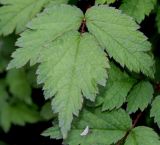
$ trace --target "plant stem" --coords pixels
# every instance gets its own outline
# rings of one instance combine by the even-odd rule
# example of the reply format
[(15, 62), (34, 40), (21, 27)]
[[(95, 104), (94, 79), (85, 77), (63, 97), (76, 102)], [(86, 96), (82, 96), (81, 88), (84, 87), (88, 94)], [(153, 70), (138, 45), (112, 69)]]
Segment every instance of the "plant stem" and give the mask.
[(120, 140), (118, 141), (116, 145), (122, 145), (120, 144), (124, 142), (122, 141), (126, 141), (125, 140), (129, 134), (131, 130), (135, 127), (139, 120), (142, 115), (143, 112), (140, 112), (136, 117), (134, 121), (133, 120), (132, 128), (126, 132), (125, 136)]

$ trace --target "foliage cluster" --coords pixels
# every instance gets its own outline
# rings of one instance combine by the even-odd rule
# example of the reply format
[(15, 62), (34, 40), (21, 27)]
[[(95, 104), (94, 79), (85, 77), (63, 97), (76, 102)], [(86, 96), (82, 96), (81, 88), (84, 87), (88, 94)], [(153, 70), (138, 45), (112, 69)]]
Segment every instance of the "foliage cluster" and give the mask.
[[(63, 139), (63, 144), (76, 145), (160, 145), (160, 137), (159, 139), (160, 127), (160, 57), (154, 53), (158, 50), (155, 40), (159, 40), (160, 26), (160, 3), (156, 0), (124, 0), (120, 1), (112, 0), (107, 0), (85, 1), (81, 7), (76, 0), (0, 0), (1, 5), (0, 10), (0, 72), (5, 75), (0, 81), (0, 124), (3, 130), (7, 132), (12, 124), (25, 125), (25, 123), (32, 123), (53, 118), (53, 126), (41, 134), (56, 139)], [(46, 105), (39, 109), (31, 99), (32, 88), (42, 87), (45, 99), (50, 101)], [(147, 38), (140, 29), (143, 22), (148, 19), (149, 15), (154, 15), (156, 31), (151, 37)], [(138, 123), (143, 116), (143, 121), (140, 125)], [(116, 3), (120, 3), (117, 7), (113, 7)], [(51, 112), (50, 103), (52, 108), (53, 114)], [(10, 54), (12, 58), (10, 61)]]

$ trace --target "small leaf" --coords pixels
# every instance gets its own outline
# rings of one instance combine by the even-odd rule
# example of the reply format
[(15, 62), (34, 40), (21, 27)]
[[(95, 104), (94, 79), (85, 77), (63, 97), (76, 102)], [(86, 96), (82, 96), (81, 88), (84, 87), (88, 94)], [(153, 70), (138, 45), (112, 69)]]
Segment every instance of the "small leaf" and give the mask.
[(52, 111), (51, 104), (52, 103), (49, 102), (45, 103), (42, 107), (41, 112), (40, 110), (40, 114), (45, 120), (49, 120), (53, 119), (54, 115), (55, 116)]
[(107, 75), (105, 68), (107, 68), (109, 65), (105, 56), (105, 55), (97, 43), (94, 37), (88, 33), (82, 34), (77, 33), (79, 32), (69, 32), (60, 38), (52, 44), (46, 49), (46, 53), (44, 59), (40, 65), (37, 72), (38, 76), (38, 83), (45, 83), (43, 88), (45, 93), (45, 98), (49, 98), (55, 95), (55, 97), (52, 101), (52, 107), (55, 113), (59, 113), (59, 125), (63, 134), (63, 137), (66, 138), (67, 137), (67, 133), (70, 129), (72, 120), (73, 118), (73, 114), (77, 116), (82, 106), (83, 98), (82, 93), (88, 100), (94, 101), (96, 96), (98, 92), (97, 84), (104, 85), (106, 81)]
[(140, 32), (136, 30), (140, 27), (133, 21), (133, 19), (132, 18), (126, 15), (121, 13), (122, 12), (111, 7), (109, 7), (105, 5), (101, 5), (99, 6), (95, 6), (89, 9), (86, 13), (86, 19), (88, 30), (95, 36), (102, 48), (106, 49), (106, 50), (111, 58), (113, 57), (122, 67), (126, 66), (130, 71), (138, 72), (142, 72), (146, 75), (152, 77), (154, 76), (154, 71), (153, 67), (154, 65), (154, 61), (152, 57), (148, 52), (150, 51), (151, 47), (150, 43), (146, 40), (148, 39)]
[(154, 120), (158, 125), (160, 128), (160, 96), (157, 96), (152, 103), (152, 109), (151, 107), (150, 117), (154, 117)]
[(153, 98), (153, 94), (154, 92), (153, 87), (151, 83), (147, 81), (142, 81), (140, 82), (136, 85), (134, 87), (131, 91), (129, 95), (128, 94), (127, 102), (128, 102), (127, 106), (127, 110), (129, 113), (133, 113), (137, 111), (139, 108), (142, 111), (147, 107), (150, 102), (151, 104), (151, 99)]
[[(104, 112), (102, 113), (99, 109), (95, 110), (97, 111), (91, 112), (87, 110), (83, 110), (83, 111), (80, 117), (79, 121), (75, 122), (75, 124), (70, 132), (68, 138), (63, 142), (70, 145), (109, 145), (113, 143), (115, 143), (123, 137), (130, 128), (131, 126), (131, 120), (127, 113), (123, 110), (114, 111), (108, 112)], [(50, 136), (52, 138), (56, 138), (60, 139), (61, 137), (60, 133), (57, 128), (58, 127), (53, 127), (44, 132), (43, 135), (48, 136)], [(89, 131), (87, 135), (83, 136), (80, 135), (84, 130), (87, 127), (85, 126), (89, 126)]]
[(21, 102), (17, 102), (16, 104), (10, 104), (6, 102), (4, 102), (2, 107), (0, 111), (0, 123), (2, 127), (5, 132), (8, 132), (12, 124), (24, 126), (27, 123), (34, 123), (40, 120), (41, 120), (39, 113), (33, 108), (35, 107), (28, 106)]
[(130, 132), (130, 133), (126, 140), (125, 144), (123, 145), (160, 145), (160, 142), (159, 137), (156, 132), (155, 132), (150, 128), (142, 126), (140, 126), (135, 128)]
[[(55, 2), (53, 1), (55, 0), (0, 0), (0, 2), (3, 6), (0, 9), (0, 35), (6, 35), (11, 34), (16, 28), (16, 33), (18, 33), (24, 30), (25, 29), (25, 25), (42, 10), (45, 5), (51, 1)], [(56, 5), (56, 2), (55, 3)]]
[(112, 64), (111, 67), (111, 69), (109, 69), (109, 79), (108, 79), (106, 87), (105, 92), (102, 93), (104, 94), (99, 94), (104, 96), (104, 100), (103, 107), (102, 106), (103, 111), (108, 110), (112, 110), (114, 108), (119, 108), (126, 100), (127, 95), (131, 88), (135, 82), (136, 81), (132, 78), (128, 76), (126, 72), (122, 72), (119, 68)]
[(104, 3), (109, 4), (113, 3), (117, 0), (96, 0), (95, 3), (98, 4), (106, 4)]
[(44, 131), (41, 135), (47, 137), (49, 136), (51, 139), (60, 139), (64, 138), (62, 137), (60, 129), (58, 125), (54, 125), (54, 127), (51, 127)]
[(131, 16), (139, 23), (141, 23), (142, 20), (144, 20), (145, 16), (148, 16), (152, 10), (153, 10), (155, 5), (156, 5), (157, 0), (135, 0), (137, 1), (133, 0), (125, 0), (121, 1), (123, 2), (121, 6), (120, 5), (120, 9), (122, 9), (122, 11)]
[(53, 7), (54, 6), (60, 4), (67, 4), (69, 0), (50, 0), (50, 2), (46, 4), (45, 8)]
[(24, 102), (30, 104), (32, 103), (31, 94), (31, 87), (28, 80), (27, 81), (27, 76), (24, 70), (22, 69), (17, 70), (15, 69), (11, 69), (13, 70), (9, 70), (7, 73), (6, 80), (8, 84), (9, 88), (9, 90), (12, 94), (13, 96), (18, 98), (23, 101), (26, 101)]

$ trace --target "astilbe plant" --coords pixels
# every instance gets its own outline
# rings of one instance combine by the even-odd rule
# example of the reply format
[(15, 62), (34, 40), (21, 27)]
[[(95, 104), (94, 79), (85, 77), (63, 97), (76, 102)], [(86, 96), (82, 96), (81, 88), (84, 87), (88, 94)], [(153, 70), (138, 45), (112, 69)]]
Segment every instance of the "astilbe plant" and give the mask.
[[(141, 22), (148, 17), (150, 13), (156, 14), (157, 33), (160, 32), (160, 4), (155, 0), (124, 0), (120, 1), (112, 0), (80, 1), (56, 0), (0, 0), (1, 5), (0, 10), (0, 35), (5, 36), (15, 32), (19, 37), (15, 45), (18, 47), (12, 54), (12, 59), (8, 65), (7, 69), (20, 68), (28, 64), (32, 65), (39, 64), (36, 71), (38, 84), (42, 84), (45, 98), (50, 100), (53, 112), (57, 115), (53, 121), (53, 126), (41, 134), (56, 139), (63, 139), (63, 144), (76, 145), (160, 145), (160, 141), (158, 136), (160, 124), (160, 93), (155, 84), (159, 82), (158, 75), (158, 58), (154, 57), (152, 46), (153, 46), (146, 36), (139, 30)], [(157, 125), (156, 130), (148, 123), (144, 123), (137, 125), (142, 116), (149, 120), (154, 119), (154, 125)], [(119, 4), (116, 8), (112, 6), (117, 3)], [(147, 111), (147, 115), (143, 114)]]

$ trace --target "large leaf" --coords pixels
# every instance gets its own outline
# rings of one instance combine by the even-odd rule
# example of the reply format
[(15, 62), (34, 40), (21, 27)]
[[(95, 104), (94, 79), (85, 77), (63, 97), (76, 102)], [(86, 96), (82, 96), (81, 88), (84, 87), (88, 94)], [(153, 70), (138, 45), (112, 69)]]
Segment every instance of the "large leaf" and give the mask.
[[(76, 122), (71, 131), (69, 134), (68, 138), (64, 141), (66, 144), (73, 145), (109, 145), (113, 143), (115, 143), (123, 137), (130, 128), (131, 126), (131, 120), (127, 113), (124, 113), (126, 112), (122, 110), (107, 112), (102, 113), (100, 110), (95, 110), (97, 111), (91, 112), (86, 110), (85, 109), (80, 117), (80, 120)], [(52, 138), (60, 139), (61, 137), (60, 131), (59, 130), (57, 126), (56, 126), (49, 129), (42, 134), (45, 136), (49, 136)], [(81, 135), (84, 130), (88, 125), (90, 131), (83, 136)]]
[(124, 145), (160, 145), (160, 142), (159, 137), (151, 128), (140, 126), (141, 127), (137, 127), (132, 130), (127, 138), (127, 139)]
[(127, 103), (128, 101), (127, 107), (127, 111), (130, 113), (136, 112), (139, 108), (142, 111), (147, 107), (150, 102), (151, 104), (151, 100), (153, 96), (154, 91), (153, 87), (151, 83), (147, 81), (142, 81), (140, 82), (136, 85), (134, 87), (131, 91), (129, 95), (128, 94)]
[(21, 34), (21, 38), (17, 41), (16, 45), (22, 48), (16, 50), (12, 55), (13, 59), (10, 63), (8, 67), (8, 68), (12, 68), (14, 67), (18, 68), (21, 67), (26, 64), (29, 60), (32, 65), (38, 62), (40, 58), (40, 57), (47, 48), (47, 45), (53, 41), (58, 38), (66, 32), (70, 31), (71, 30), (78, 30), (82, 20), (83, 14), (80, 10), (75, 7), (64, 5), (60, 5), (62, 6), (57, 6), (51, 7), (47, 9), (41, 14), (39, 14), (37, 18), (33, 19), (28, 25), (30, 29)]
[(149, 52), (151, 48), (150, 44), (147, 40), (147, 38), (140, 32), (136, 30), (140, 27), (132, 20), (132, 18), (121, 13), (122, 12), (111, 7), (101, 5), (99, 6), (95, 6), (87, 10), (86, 17), (87, 26), (89, 30), (96, 38), (100, 44), (102, 48), (106, 49), (106, 50), (111, 58), (112, 57), (124, 67), (124, 66), (128, 67), (130, 71), (140, 72), (140, 71), (149, 76), (153, 77), (154, 73), (153, 72), (153, 66), (154, 62), (152, 57), (147, 53)]
[(109, 71), (109, 79), (108, 79), (105, 92), (102, 93), (104, 94), (99, 94), (104, 96), (103, 110), (112, 110), (114, 108), (119, 108), (126, 100), (127, 95), (131, 88), (135, 82), (136, 81), (132, 78), (128, 76), (126, 72), (122, 72), (119, 68), (114, 65), (111, 65), (111, 69)]
[(155, 118), (154, 119), (154, 120), (158, 125), (160, 128), (160, 96), (157, 96), (152, 103), (152, 105), (151, 112), (149, 113), (151, 113), (150, 116)]
[(41, 14), (36, 18), (31, 21), (28, 25), (30, 29), (22, 33), (21, 37), (16, 44), (21, 48), (16, 51), (13, 55), (13, 59), (7, 68), (20, 67), (26, 64), (30, 60), (31, 64), (42, 62), (38, 70), (38, 83), (44, 83), (44, 93), (46, 98), (49, 98), (55, 95), (55, 97), (52, 102), (53, 110), (59, 113), (59, 124), (64, 137), (65, 139), (70, 128), (73, 117), (73, 114), (77, 116), (82, 106), (83, 99), (82, 95), (94, 102), (95, 97), (98, 92), (97, 84), (105, 85), (106, 81), (107, 75), (105, 68), (108, 68), (108, 63), (104, 53), (97, 42), (94, 37), (89, 34), (81, 34), (77, 32), (80, 26), (84, 16), (82, 12), (78, 8), (67, 5), (61, 5), (59, 6), (49, 7)]
[(38, 70), (38, 83), (45, 83), (43, 88), (45, 92), (45, 98), (49, 98), (55, 95), (55, 97), (52, 102), (52, 106), (54, 111), (59, 113), (59, 123), (64, 139), (67, 135), (67, 133), (70, 129), (71, 123), (73, 118), (73, 114), (78, 116), (78, 113), (82, 106), (83, 99), (82, 94), (89, 100), (94, 101), (97, 93), (98, 92), (97, 83), (101, 85), (105, 85), (105, 80), (107, 76), (105, 68), (108, 66), (105, 55), (97, 43), (94, 37), (89, 34), (90, 33), (80, 34), (77, 32), (69, 32), (48, 47), (44, 59)]
[(157, 1), (158, 0), (123, 0), (123, 2), (121, 6), (120, 5), (120, 9), (122, 9), (122, 11), (131, 16), (139, 23), (146, 17), (144, 16), (148, 16), (150, 14), (151, 10), (153, 10), (155, 5)]

